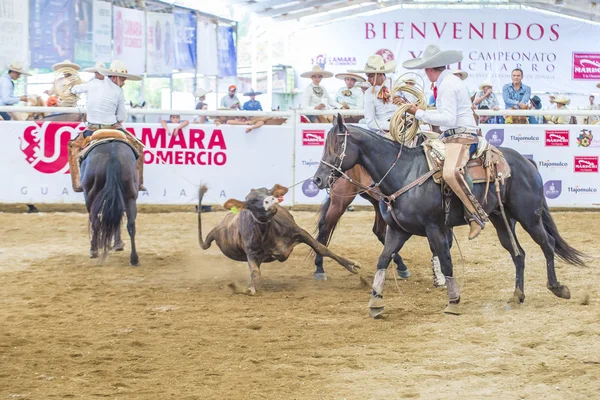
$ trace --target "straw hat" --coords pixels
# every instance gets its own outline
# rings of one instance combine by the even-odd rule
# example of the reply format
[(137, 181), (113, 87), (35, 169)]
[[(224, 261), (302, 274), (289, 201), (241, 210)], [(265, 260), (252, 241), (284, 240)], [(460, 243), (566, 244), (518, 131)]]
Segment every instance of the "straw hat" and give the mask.
[(456, 70), (452, 70), (452, 74), (459, 76), (461, 80), (465, 80), (468, 76), (468, 73), (459, 69), (454, 69)]
[(493, 87), (492, 83), (488, 80), (486, 80), (482, 82), (479, 87), (480, 90), (483, 90), (485, 86)]
[(343, 80), (347, 78), (350, 78), (355, 80), (357, 84), (358, 83), (364, 82), (367, 80), (359, 75), (350, 73), (339, 73), (335, 75), (335, 79), (336, 78)]
[(406, 83), (412, 82), (412, 83), (416, 84), (417, 82), (414, 78), (408, 77), (404, 77), (400, 79), (401, 82)]
[(363, 70), (348, 70), (348, 72), (353, 73), (366, 73), (364, 74), (373, 73), (382, 73), (382, 74), (395, 72), (396, 66), (396, 61), (391, 61), (386, 63), (381, 55), (371, 55), (368, 59)]
[(81, 66), (72, 62), (69, 60), (64, 60), (64, 61), (54, 64), (52, 67), (53, 70), (56, 71), (59, 69), (67, 67), (70, 68), (74, 69), (78, 71), (81, 69)]
[(105, 63), (103, 62), (97, 61), (94, 67), (91, 67), (83, 69), (83, 72), (95, 73), (99, 73), (99, 70), (97, 69), (101, 68), (105, 69)]
[(122, 77), (134, 81), (139, 81), (143, 79), (143, 77), (139, 75), (131, 74), (128, 73), (127, 68), (124, 62), (119, 60), (114, 60), (111, 64), (109, 70), (102, 67), (98, 67), (98, 72), (105, 76), (113, 76)]
[(566, 105), (570, 103), (570, 99), (567, 99), (565, 96), (561, 95), (554, 100), (554, 103)]
[(194, 96), (199, 98), (200, 97), (205, 96), (207, 94), (212, 92), (212, 90), (200, 89), (198, 89), (194, 94)]
[(252, 89), (248, 92), (243, 94), (243, 96), (257, 96), (262, 94), (262, 92), (255, 92), (254, 89)]
[(11, 71), (17, 72), (24, 75), (31, 76), (31, 74), (26, 71), (21, 63), (17, 61), (15, 61), (10, 64), (7, 67), (8, 70)]
[(333, 76), (333, 73), (332, 73), (328, 71), (324, 71), (319, 65), (314, 65), (316, 66), (313, 66), (312, 70), (302, 73), (300, 76), (304, 78), (310, 78), (314, 75), (320, 75), (324, 78), (329, 78)]
[(444, 66), (462, 61), (463, 57), (462, 52), (453, 50), (442, 51), (437, 45), (428, 45), (423, 52), (421, 57), (408, 60), (403, 62), (402, 66), (407, 69), (420, 69), (441, 67)]

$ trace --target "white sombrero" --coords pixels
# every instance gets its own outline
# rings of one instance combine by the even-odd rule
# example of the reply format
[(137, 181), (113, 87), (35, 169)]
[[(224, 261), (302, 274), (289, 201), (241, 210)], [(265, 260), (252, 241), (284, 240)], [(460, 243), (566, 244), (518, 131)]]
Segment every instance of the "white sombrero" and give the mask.
[(97, 61), (99, 62), (96, 62), (95, 66), (83, 69), (83, 72), (98, 73), (99, 73), (99, 68), (105, 68), (105, 66), (104, 62), (103, 62)]
[(559, 97), (555, 98), (554, 103), (556, 103), (566, 105), (570, 103), (570, 99), (568, 99), (564, 96), (557, 96)]
[(407, 69), (418, 69), (442, 67), (462, 61), (463, 57), (462, 53), (460, 51), (450, 50), (443, 51), (436, 45), (428, 45), (423, 52), (421, 57), (408, 60), (403, 62), (402, 66)]
[(320, 66), (316, 65), (311, 69), (313, 70), (305, 72), (300, 75), (300, 76), (304, 78), (310, 78), (314, 75), (320, 75), (324, 78), (329, 78), (333, 76), (333, 73), (328, 71), (324, 71)]
[(207, 94), (212, 92), (212, 90), (200, 89), (194, 93), (195, 98), (196, 97), (201, 97), (206, 95)]
[(391, 61), (386, 63), (381, 55), (371, 55), (368, 59), (363, 70), (348, 70), (348, 72), (353, 73), (363, 73), (367, 74), (372, 73), (382, 73), (382, 74), (395, 72), (396, 66), (396, 61)]
[(134, 81), (139, 81), (143, 79), (143, 77), (139, 75), (131, 74), (128, 73), (127, 68), (124, 62), (119, 60), (114, 60), (111, 64), (109, 70), (102, 67), (98, 67), (98, 72), (105, 76), (113, 76), (122, 77)]
[(488, 80), (484, 81), (480, 84), (479, 89), (482, 90), (483, 90), (483, 88), (487, 86), (492, 87), (493, 87), (492, 83)]
[(69, 60), (64, 60), (64, 61), (54, 64), (52, 67), (53, 70), (56, 71), (61, 68), (65, 68), (65, 67), (74, 69), (78, 71), (82, 68), (79, 65), (74, 63)]
[(468, 76), (468, 73), (459, 69), (454, 69), (456, 70), (452, 70), (452, 74), (457, 75), (459, 76), (461, 80), (465, 80)]
[(17, 72), (24, 75), (31, 76), (31, 74), (26, 71), (21, 63), (17, 61), (15, 61), (8, 65), (7, 68), (10, 72), (11, 71)]
[(360, 82), (362, 83), (357, 83), (356, 86), (358, 86), (358, 87), (367, 89), (371, 87), (371, 84), (368, 82)]
[(596, 87), (600, 88), (600, 84), (599, 82), (596, 86)]
[(335, 78), (341, 79), (343, 80), (347, 78), (349, 78), (354, 79), (357, 83), (361, 83), (366, 81), (367, 80), (359, 75), (350, 73), (339, 73), (335, 75)]

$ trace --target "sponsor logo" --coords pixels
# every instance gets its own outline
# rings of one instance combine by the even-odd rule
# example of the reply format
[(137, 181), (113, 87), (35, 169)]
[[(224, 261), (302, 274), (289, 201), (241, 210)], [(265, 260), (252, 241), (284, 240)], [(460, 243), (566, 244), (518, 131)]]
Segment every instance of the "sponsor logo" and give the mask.
[(392, 51), (388, 49), (382, 49), (384, 48), (377, 50), (375, 54), (379, 55), (383, 58), (385, 63), (387, 63), (394, 60), (395, 59)]
[(325, 142), (325, 130), (302, 130), (302, 146), (323, 146)]
[(577, 137), (577, 141), (578, 147), (600, 147), (600, 143), (598, 140), (594, 141), (594, 137), (591, 130), (589, 129), (581, 129), (579, 136)]
[(178, 135), (167, 135), (165, 128), (129, 126), (125, 129), (139, 139), (148, 150), (144, 150), (144, 164), (151, 164), (218, 166), (224, 166), (227, 162), (227, 145), (223, 132), (219, 129), (206, 130), (193, 128), (180, 131)]
[(119, 55), (123, 54), (123, 49), (124, 27), (123, 18), (121, 10), (117, 10), (115, 21), (115, 27), (114, 40), (115, 44), (116, 54)]
[(77, 122), (72, 123), (39, 121), (25, 128), (21, 139), (21, 150), (25, 156), (25, 160), (36, 170), (44, 174), (64, 173), (68, 173), (68, 142), (84, 129), (84, 124)]
[(350, 56), (328, 56), (325, 54), (320, 54), (311, 58), (311, 65), (319, 65), (323, 70), (327, 65), (334, 66), (353, 66), (357, 64), (356, 57)]
[(573, 52), (573, 79), (580, 80), (595, 80), (600, 79), (600, 53), (577, 53)]
[(538, 161), (538, 166), (540, 167), (553, 168), (564, 168), (568, 167), (568, 163), (567, 162), (559, 161), (553, 161), (547, 160), (545, 161)]
[(561, 147), (569, 147), (569, 130), (545, 130), (545, 146), (549, 146), (554, 147), (556, 146)]
[(301, 162), (302, 166), (313, 167), (317, 167), (320, 163), (320, 161), (306, 160), (302, 160)]
[(549, 199), (555, 199), (560, 196), (562, 189), (562, 181), (560, 180), (552, 180), (545, 183), (543, 188), (545, 197)]
[(580, 193), (585, 194), (593, 194), (598, 192), (598, 189), (594, 187), (584, 187), (576, 186), (574, 187), (568, 187), (568, 192), (578, 194)]
[(319, 191), (319, 189), (312, 179), (308, 179), (303, 183), (302, 188), (303, 193), (308, 197), (314, 197), (318, 195)]
[(598, 164), (599, 164), (599, 156), (574, 156), (574, 172), (598, 172), (599, 170)]
[(486, 140), (491, 144), (495, 146), (499, 146), (503, 144), (504, 140), (504, 129), (490, 129), (486, 134)]
[(512, 141), (521, 142), (538, 142), (540, 138), (537, 136), (529, 135), (531, 136), (524, 136), (520, 134), (516, 135), (511, 135), (510, 138)]

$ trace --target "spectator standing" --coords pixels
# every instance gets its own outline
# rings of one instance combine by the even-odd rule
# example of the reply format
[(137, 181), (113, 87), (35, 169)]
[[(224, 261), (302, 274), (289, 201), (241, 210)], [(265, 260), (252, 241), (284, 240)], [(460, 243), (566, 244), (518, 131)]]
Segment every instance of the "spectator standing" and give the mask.
[(235, 85), (231, 85), (228, 90), (228, 94), (222, 97), (220, 104), (220, 107), (230, 109), (234, 109), (241, 110), (241, 104), (239, 99), (236, 94), (237, 89)]
[(248, 92), (243, 94), (245, 95), (243, 96), (250, 97), (250, 100), (243, 104), (243, 110), (248, 111), (263, 111), (261, 103), (255, 99), (256, 97), (257, 96), (262, 94), (262, 92), (255, 92), (253, 88)]
[(512, 71), (511, 75), (512, 83), (504, 85), (503, 90), (503, 98), (506, 110), (514, 108), (519, 109), (528, 109), (531, 95), (531, 91), (530, 87), (522, 83), (523, 75), (523, 70), (517, 68)]
[[(589, 97), (589, 105), (585, 108), (588, 110), (599, 110), (600, 108), (596, 103), (595, 105), (595, 96), (591, 95)], [(599, 118), (598, 116), (588, 116), (584, 118), (584, 124), (594, 124), (598, 122)]]

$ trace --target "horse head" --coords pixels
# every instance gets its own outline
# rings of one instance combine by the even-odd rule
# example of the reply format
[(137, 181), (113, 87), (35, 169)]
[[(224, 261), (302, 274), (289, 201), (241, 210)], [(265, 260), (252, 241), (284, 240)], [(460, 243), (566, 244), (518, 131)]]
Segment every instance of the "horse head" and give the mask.
[[(323, 155), (319, 167), (316, 172), (313, 179), (315, 183), (320, 189), (329, 188), (344, 172), (356, 165), (358, 158), (358, 152), (352, 146), (348, 147), (350, 135), (349, 127), (345, 125), (344, 119), (340, 113), (333, 120), (333, 126), (328, 133), (325, 141)], [(308, 136), (312, 133), (304, 133)]]

